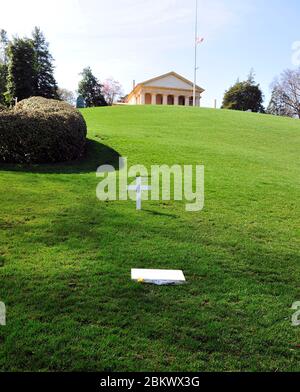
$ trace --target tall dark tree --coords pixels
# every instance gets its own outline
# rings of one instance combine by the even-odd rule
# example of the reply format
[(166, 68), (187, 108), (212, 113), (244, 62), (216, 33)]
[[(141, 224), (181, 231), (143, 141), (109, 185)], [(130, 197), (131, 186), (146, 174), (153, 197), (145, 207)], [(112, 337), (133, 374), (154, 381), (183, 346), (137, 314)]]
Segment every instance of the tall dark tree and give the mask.
[(8, 70), (7, 61), (8, 63), (7, 52), (7, 47), (9, 42), (6, 31), (4, 30), (0, 30), (0, 104), (4, 104), (5, 102), (5, 98), (6, 86)]
[(103, 87), (95, 76), (94, 76), (90, 67), (86, 67), (81, 73), (82, 79), (79, 83), (78, 93), (82, 96), (85, 101), (86, 107), (107, 106), (107, 104), (103, 95), (102, 90)]
[(15, 38), (8, 46), (7, 52), (8, 58), (7, 90), (5, 94), (7, 103), (11, 104), (14, 98), (18, 98), (20, 100), (33, 96), (35, 92), (36, 67), (35, 66), (35, 53), (32, 40), (26, 39)]
[(5, 104), (5, 95), (6, 89), (7, 71), (7, 66), (4, 64), (0, 63), (0, 104)]
[(36, 26), (32, 34), (32, 38), (33, 46), (35, 54), (35, 64), (36, 74), (34, 82), (34, 95), (43, 97), (48, 98), (58, 99), (58, 87), (54, 77), (54, 73), (53, 58), (49, 51), (49, 45), (45, 38), (45, 37), (41, 30)]
[(238, 81), (226, 92), (223, 101), (222, 108), (235, 110), (246, 111), (250, 110), (254, 112), (264, 112), (263, 101), (264, 97), (259, 85), (255, 82), (252, 70), (247, 80), (242, 82)]

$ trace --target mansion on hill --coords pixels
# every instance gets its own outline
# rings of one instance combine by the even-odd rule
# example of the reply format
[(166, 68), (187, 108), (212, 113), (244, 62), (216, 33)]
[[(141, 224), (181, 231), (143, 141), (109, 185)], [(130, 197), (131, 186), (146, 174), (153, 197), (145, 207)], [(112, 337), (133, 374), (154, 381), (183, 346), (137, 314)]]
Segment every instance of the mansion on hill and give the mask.
[[(126, 98), (126, 103), (132, 105), (172, 105), (193, 106), (193, 83), (175, 72), (171, 72), (146, 81), (133, 86), (133, 90)], [(196, 85), (196, 106), (200, 106), (201, 98), (201, 94), (206, 90)]]

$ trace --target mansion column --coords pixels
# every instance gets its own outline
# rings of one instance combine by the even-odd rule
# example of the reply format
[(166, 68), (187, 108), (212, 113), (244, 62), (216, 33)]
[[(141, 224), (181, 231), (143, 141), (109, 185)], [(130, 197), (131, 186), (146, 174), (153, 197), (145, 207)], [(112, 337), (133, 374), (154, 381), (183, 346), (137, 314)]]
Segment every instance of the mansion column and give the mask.
[(156, 94), (152, 93), (151, 102), (152, 105), (156, 105)]
[(179, 103), (179, 97), (178, 96), (174, 96), (174, 105), (177, 105), (178, 107)]
[(163, 98), (163, 105), (167, 105), (168, 103), (168, 95), (165, 95), (164, 93)]
[(189, 106), (189, 96), (185, 96), (185, 106)]
[(140, 98), (140, 104), (143, 105), (145, 104), (145, 93), (141, 93)]

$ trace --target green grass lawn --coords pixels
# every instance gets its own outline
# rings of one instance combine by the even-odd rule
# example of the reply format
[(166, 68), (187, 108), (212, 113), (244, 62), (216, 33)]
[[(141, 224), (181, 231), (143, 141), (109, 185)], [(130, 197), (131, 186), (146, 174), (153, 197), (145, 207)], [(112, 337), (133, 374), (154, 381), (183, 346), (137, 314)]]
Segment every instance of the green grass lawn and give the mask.
[[(89, 128), (89, 151), (85, 161), (75, 164), (27, 167), (7, 165), (0, 166), (0, 300), (7, 305), (7, 327), (0, 327), (0, 369), (8, 371), (288, 371), (300, 371), (300, 329), (291, 325), (292, 303), (300, 299), (299, 217), (299, 176), (300, 122), (296, 120), (246, 113), (177, 107), (150, 107), (117, 107), (82, 110)], [(130, 164), (145, 164), (149, 169), (151, 164), (204, 164), (206, 173), (205, 211), (187, 214), (184, 202), (144, 202), (144, 210), (137, 214), (134, 202), (101, 202), (96, 199), (96, 187), (99, 181), (94, 173), (99, 164), (116, 162), (118, 154), (128, 158)], [(160, 287), (136, 284), (130, 281), (131, 267), (142, 268), (168, 268), (183, 269), (188, 281), (187, 285), (175, 287)]]

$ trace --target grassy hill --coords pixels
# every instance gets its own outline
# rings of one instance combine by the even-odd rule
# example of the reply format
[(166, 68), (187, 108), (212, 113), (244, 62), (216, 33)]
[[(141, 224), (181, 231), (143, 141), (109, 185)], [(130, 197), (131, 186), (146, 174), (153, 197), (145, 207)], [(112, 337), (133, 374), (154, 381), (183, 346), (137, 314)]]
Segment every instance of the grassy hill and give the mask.
[[(86, 160), (75, 164), (27, 167), (7, 165), (0, 166), (0, 298), (7, 306), (7, 327), (0, 327), (0, 370), (56, 370), (123, 371), (132, 370), (205, 371), (239, 370), (276, 371), (300, 371), (299, 328), (291, 326), (292, 302), (300, 301), (299, 214), (299, 175), (300, 121), (248, 113), (177, 107), (150, 107), (117, 107), (82, 110), (89, 127), (89, 151)], [(145, 202), (142, 213), (135, 212), (135, 203), (131, 201), (102, 203), (96, 199), (95, 191), (98, 181), (94, 173), (99, 164), (116, 162), (119, 155), (128, 157), (129, 164), (145, 164), (149, 169), (151, 164), (205, 164), (205, 210), (198, 213), (186, 213), (183, 202)], [(131, 267), (146, 268), (179, 268), (184, 270), (189, 284), (179, 287), (158, 287), (135, 284), (129, 280)]]

